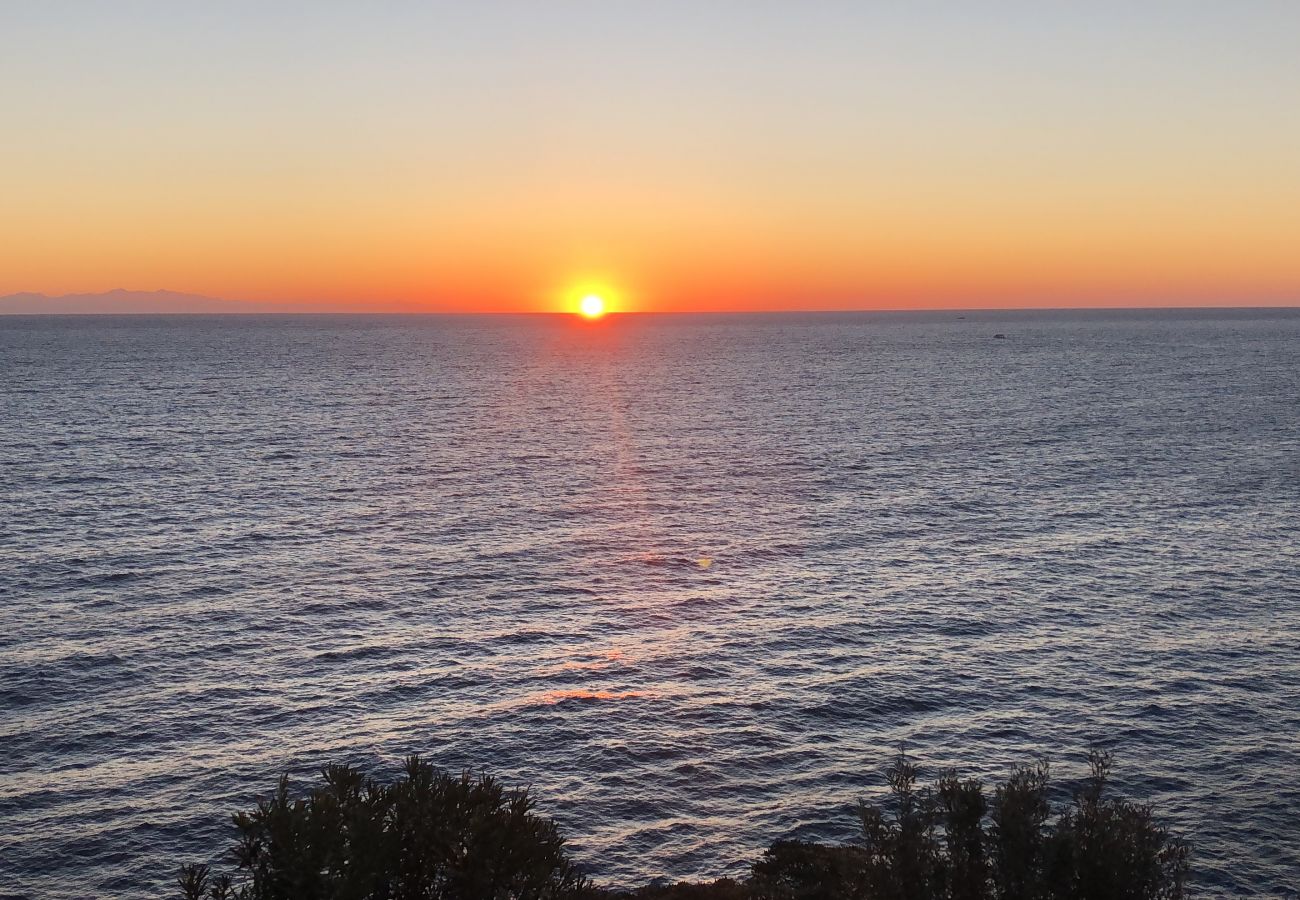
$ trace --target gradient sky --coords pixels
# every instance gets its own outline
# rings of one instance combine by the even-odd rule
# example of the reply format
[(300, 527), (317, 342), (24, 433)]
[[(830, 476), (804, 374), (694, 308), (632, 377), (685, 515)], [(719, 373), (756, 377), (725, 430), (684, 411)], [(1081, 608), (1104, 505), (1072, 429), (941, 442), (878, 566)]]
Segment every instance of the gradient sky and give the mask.
[(1300, 2), (762, 2), (605, 2), (310, 3), (42, 3), (8, 3), (0, 15), (0, 293), (162, 288), (249, 300), (304, 301), (319, 309), (524, 310), (565, 308), (579, 286), (600, 285), (621, 309), (811, 309), (934, 306), (1296, 304), (1300, 294)]

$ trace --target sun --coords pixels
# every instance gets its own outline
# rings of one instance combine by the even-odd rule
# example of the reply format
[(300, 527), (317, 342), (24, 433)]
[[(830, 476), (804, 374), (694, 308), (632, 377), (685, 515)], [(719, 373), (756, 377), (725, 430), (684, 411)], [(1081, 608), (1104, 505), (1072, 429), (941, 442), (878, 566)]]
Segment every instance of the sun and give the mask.
[(571, 280), (554, 294), (550, 308), (557, 312), (563, 311), (589, 321), (595, 321), (616, 313), (620, 314), (629, 310), (628, 294), (608, 277), (588, 276)]

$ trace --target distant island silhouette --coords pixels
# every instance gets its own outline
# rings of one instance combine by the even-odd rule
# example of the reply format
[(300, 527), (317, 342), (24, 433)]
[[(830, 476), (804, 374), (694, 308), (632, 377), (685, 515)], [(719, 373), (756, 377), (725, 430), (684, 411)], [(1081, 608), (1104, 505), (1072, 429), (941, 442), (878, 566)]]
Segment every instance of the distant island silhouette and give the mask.
[(131, 314), (199, 314), (282, 313), (301, 312), (301, 308), (292, 304), (232, 300), (168, 290), (142, 291), (119, 288), (99, 293), (79, 293), (53, 296), (34, 292), (23, 292), (0, 297), (0, 314), (19, 315), (56, 314), (60, 315)]

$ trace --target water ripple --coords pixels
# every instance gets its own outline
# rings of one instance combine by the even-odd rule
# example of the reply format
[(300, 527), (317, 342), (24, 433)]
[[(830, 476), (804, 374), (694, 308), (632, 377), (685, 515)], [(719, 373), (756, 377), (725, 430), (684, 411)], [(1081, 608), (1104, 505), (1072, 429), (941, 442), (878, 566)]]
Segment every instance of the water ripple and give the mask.
[(1299, 880), (1300, 734), (1300, 317), (1287, 312), (631, 317), (589, 326), (548, 318), (5, 319), (0, 333), (0, 893), (45, 898), (157, 896), (177, 863), (224, 847), (229, 812), (270, 788), (276, 775), (345, 759), (391, 772), (403, 754), (418, 751), (449, 767), (482, 766), (534, 787), (593, 873), (611, 883), (729, 873), (776, 837), (850, 837), (853, 799), (882, 788), (878, 769), (901, 742), (931, 771), (950, 765), (994, 779), (1031, 753), (1050, 756), (1066, 787), (1083, 772), (1078, 751), (1096, 741), (1117, 750), (1122, 789), (1154, 803), (1193, 839), (1202, 892), (1293, 897)]

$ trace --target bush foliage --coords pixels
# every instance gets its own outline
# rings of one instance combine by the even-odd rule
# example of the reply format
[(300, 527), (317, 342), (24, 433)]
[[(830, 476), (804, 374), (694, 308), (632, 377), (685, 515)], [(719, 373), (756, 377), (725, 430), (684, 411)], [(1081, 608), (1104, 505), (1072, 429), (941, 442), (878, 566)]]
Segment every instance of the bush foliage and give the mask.
[(1175, 900), (1184, 896), (1188, 848), (1156, 822), (1150, 808), (1105, 795), (1112, 757), (1096, 751), (1089, 756), (1091, 774), (1068, 808), (1053, 811), (1048, 797), (1049, 771), (1045, 764), (1019, 767), (989, 798), (981, 782), (944, 773), (931, 788), (917, 788), (918, 768), (901, 755), (888, 772), (891, 799), (884, 805), (861, 803), (861, 843), (838, 847), (779, 841), (755, 864), (749, 886), (753, 900), (1151, 900)]
[(1069, 805), (1054, 809), (1049, 799), (1049, 770), (1045, 764), (1019, 767), (989, 795), (980, 781), (945, 773), (931, 786), (919, 787), (917, 767), (901, 754), (888, 771), (890, 794), (885, 804), (859, 804), (860, 840), (839, 846), (792, 841), (777, 841), (752, 865), (749, 879), (648, 887), (626, 893), (596, 889), (579, 874), (552, 822), (537, 815), (527, 791), (508, 791), (491, 776), (449, 775), (412, 756), (399, 780), (385, 786), (344, 765), (326, 768), (322, 783), (301, 799), (291, 800), (287, 779), (251, 812), (236, 815), (235, 875), (214, 876), (206, 866), (184, 866), (178, 879), (184, 900), (715, 900), (1178, 900), (1184, 896), (1188, 849), (1155, 820), (1150, 808), (1106, 795), (1111, 756), (1090, 753), (1090, 775)]
[(213, 876), (205, 866), (185, 866), (179, 880), (185, 900), (503, 900), (565, 900), (585, 895), (587, 884), (563, 850), (563, 841), (552, 822), (533, 813), (534, 802), (526, 791), (508, 791), (491, 776), (449, 775), (417, 757), (409, 757), (400, 779), (384, 786), (348, 766), (330, 766), (323, 771), (323, 783), (302, 799), (290, 799), (287, 777), (281, 779), (274, 795), (250, 812), (235, 815), (237, 876)]

